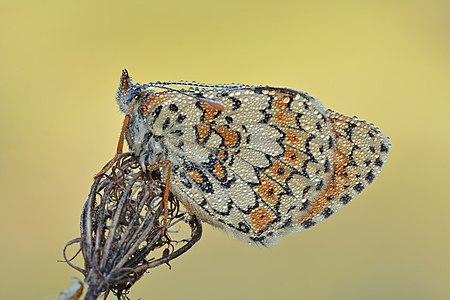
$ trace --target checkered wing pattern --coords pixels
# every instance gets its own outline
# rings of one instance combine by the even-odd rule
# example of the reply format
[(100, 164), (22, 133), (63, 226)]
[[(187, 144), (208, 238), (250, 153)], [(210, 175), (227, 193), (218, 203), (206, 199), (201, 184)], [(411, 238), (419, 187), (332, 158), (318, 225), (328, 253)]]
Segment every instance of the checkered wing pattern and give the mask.
[[(230, 232), (239, 238), (252, 243), (267, 245), (284, 235), (311, 227), (329, 216), (363, 190), (377, 175), (386, 159), (389, 143), (386, 137), (373, 126), (354, 118), (345, 117), (324, 108), (319, 101), (304, 93), (291, 90), (267, 87), (246, 87), (229, 89), (216, 87), (188, 92), (166, 91), (152, 95), (138, 108), (145, 119), (145, 123), (162, 148), (163, 158), (173, 162), (171, 190), (187, 208), (207, 222)], [(223, 103), (223, 111), (213, 108), (204, 98)], [(154, 144), (146, 153), (152, 153)]]

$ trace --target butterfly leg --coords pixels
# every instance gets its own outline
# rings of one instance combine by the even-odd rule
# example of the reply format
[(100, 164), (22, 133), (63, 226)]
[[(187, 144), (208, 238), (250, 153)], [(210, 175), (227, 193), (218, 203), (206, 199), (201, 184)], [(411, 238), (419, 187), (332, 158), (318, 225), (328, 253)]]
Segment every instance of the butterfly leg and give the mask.
[(125, 117), (122, 128), (120, 134), (118, 143), (116, 153), (113, 158), (107, 166), (105, 167), (98, 173), (94, 176), (94, 179), (99, 177), (106, 173), (113, 165), (117, 160), (118, 156), (123, 152), (123, 148), (125, 131), (130, 122), (130, 118), (131, 118), (129, 114), (128, 113)]
[(156, 170), (164, 166), (167, 166), (167, 172), (164, 191), (163, 199), (163, 203), (164, 215), (162, 227), (162, 236), (164, 235), (167, 223), (168, 217), (168, 202), (170, 183), (171, 170), (172, 164), (170, 160), (164, 160), (147, 166), (147, 171), (151, 171)]

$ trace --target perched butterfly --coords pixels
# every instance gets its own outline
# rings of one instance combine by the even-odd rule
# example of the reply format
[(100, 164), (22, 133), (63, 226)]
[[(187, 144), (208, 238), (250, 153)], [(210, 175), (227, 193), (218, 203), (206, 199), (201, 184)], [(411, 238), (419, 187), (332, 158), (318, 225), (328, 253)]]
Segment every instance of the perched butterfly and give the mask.
[(206, 222), (230, 232), (237, 237), (250, 243), (268, 245), (285, 235), (306, 229), (320, 222), (348, 203), (374, 180), (386, 160), (390, 145), (388, 138), (372, 125), (353, 117), (347, 117), (327, 109), (316, 99), (303, 92), (282, 88), (263, 86), (201, 84), (193, 82), (155, 82), (141, 85), (133, 83), (124, 69), (116, 99), (121, 111), (127, 114), (123, 132), (130, 148), (135, 154), (144, 168), (153, 170), (165, 165), (169, 168), (162, 175), (170, 185), (170, 190), (185, 206), (188, 210)]

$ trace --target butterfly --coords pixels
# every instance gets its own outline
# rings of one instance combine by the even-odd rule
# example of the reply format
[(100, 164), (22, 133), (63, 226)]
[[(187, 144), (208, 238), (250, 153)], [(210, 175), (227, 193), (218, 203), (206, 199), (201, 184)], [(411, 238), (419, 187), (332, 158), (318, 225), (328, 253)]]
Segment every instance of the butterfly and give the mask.
[(205, 84), (184, 81), (172, 82), (152, 82), (145, 84), (134, 84), (125, 69), (121, 77), (116, 99), (119, 108), (126, 116), (119, 144), (125, 139), (144, 169), (153, 170), (166, 166), (166, 172), (161, 172), (170, 190), (188, 211), (208, 223), (226, 231), (238, 238), (252, 244), (270, 245), (283, 236), (309, 228), (323, 221), (348, 203), (371, 183), (379, 173), (387, 158), (390, 146), (390, 140), (374, 126), (354, 117), (347, 117), (326, 108), (315, 98), (304, 92), (283, 88), (234, 84)]

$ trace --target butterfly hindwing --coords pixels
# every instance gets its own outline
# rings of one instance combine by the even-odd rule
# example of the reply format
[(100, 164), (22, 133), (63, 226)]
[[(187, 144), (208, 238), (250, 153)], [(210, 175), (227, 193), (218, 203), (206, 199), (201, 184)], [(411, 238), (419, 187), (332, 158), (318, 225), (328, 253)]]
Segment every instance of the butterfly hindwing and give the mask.
[[(144, 101), (139, 109), (153, 138), (159, 141), (163, 158), (171, 161), (173, 165), (171, 190), (189, 210), (198, 215), (205, 221), (228, 231), (241, 239), (254, 243), (269, 244), (284, 235), (310, 227), (326, 218), (347, 203), (374, 180), (386, 159), (389, 146), (387, 138), (374, 127), (354, 118), (347, 118), (324, 108), (320, 102), (307, 94), (291, 90), (266, 87), (235, 87), (230, 89), (218, 86), (181, 92), (168, 91), (154, 94)], [(223, 104), (223, 111), (208, 104), (208, 99)]]

